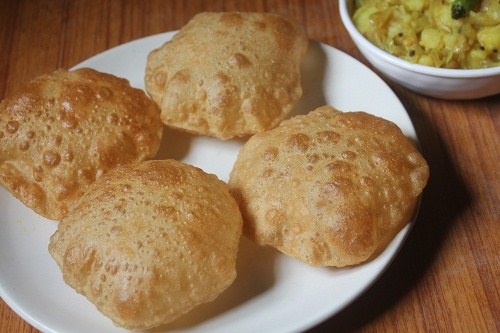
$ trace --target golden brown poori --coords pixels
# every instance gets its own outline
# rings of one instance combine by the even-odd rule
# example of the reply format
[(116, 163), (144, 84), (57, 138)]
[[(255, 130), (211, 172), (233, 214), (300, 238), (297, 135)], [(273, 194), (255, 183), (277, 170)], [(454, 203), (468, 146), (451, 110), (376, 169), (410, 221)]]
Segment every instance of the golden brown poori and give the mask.
[(302, 89), (300, 79), (300, 65), (308, 47), (308, 40), (303, 28), (293, 19), (279, 14), (235, 12), (213, 13), (204, 12), (196, 15), (169, 41), (149, 54), (147, 62), (145, 81), (146, 90), (161, 108), (161, 118), (167, 126), (192, 133), (226, 139), (244, 136), (268, 130), (278, 125), (292, 109), (302, 95)]
[(412, 143), (394, 123), (364, 112), (341, 112), (325, 105), (305, 115), (296, 116), (282, 122), (278, 128), (252, 136), (240, 151), (229, 179), (230, 190), (238, 202), (244, 219), (244, 234), (260, 245), (272, 246), (284, 253), (315, 266), (341, 266), (357, 264), (367, 260), (375, 251), (385, 236), (401, 224), (409, 221), (429, 176), (429, 170), (426, 161)]
[(236, 259), (239, 241), (242, 233), (242, 220), (237, 203), (231, 195), (226, 183), (196, 167), (173, 160), (157, 160), (127, 164), (114, 169), (96, 181), (78, 201), (67, 217), (63, 218), (50, 241), (49, 251), (61, 269), (65, 282), (87, 298), (105, 315), (112, 319), (115, 324), (129, 329), (142, 330), (154, 327), (174, 320), (198, 305), (213, 300), (231, 284), (236, 276)]
[(55, 220), (59, 220), (66, 215), (71, 204), (84, 193), (88, 186), (108, 171), (118, 165), (147, 159), (153, 157), (159, 149), (163, 127), (156, 104), (142, 90), (131, 87), (127, 80), (91, 69), (85, 68), (72, 71), (60, 69), (50, 74), (37, 77), (13, 94), (2, 101), (0, 105), (0, 183), (24, 204), (43, 216)]

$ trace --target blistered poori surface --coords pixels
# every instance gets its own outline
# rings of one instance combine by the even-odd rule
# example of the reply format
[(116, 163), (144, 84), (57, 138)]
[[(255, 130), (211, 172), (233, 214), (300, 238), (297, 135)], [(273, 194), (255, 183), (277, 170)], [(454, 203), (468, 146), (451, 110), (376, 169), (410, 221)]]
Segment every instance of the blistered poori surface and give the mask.
[(159, 149), (163, 126), (159, 116), (158, 106), (141, 90), (132, 88), (127, 80), (90, 69), (82, 69), (71, 71), (60, 69), (50, 74), (41, 76), (33, 80), (14, 94), (4, 99), (0, 105), (0, 183), (25, 204), (38, 213), (50, 219), (59, 220), (66, 215), (71, 204), (82, 195), (88, 186), (105, 173), (117, 165), (153, 157)]
[(122, 166), (108, 173), (91, 186), (67, 217), (62, 220), (56, 233), (51, 237), (49, 251), (61, 269), (65, 282), (87, 297), (102, 312), (118, 325), (129, 329), (142, 330), (172, 321), (201, 303), (212, 301), (233, 282), (236, 276), (236, 259), (239, 241), (242, 231), (242, 220), (237, 203), (230, 194), (227, 184), (195, 167), (173, 160), (139, 162)]
[(252, 136), (241, 150), (230, 176), (229, 184), (231, 191), (239, 203), (244, 219), (244, 233), (258, 244), (273, 246), (285, 253), (315, 266), (342, 266), (360, 263), (370, 257), (386, 234), (400, 224), (408, 222), (419, 196), (427, 181), (429, 174), (427, 163), (418, 151), (394, 123), (363, 112), (341, 112), (326, 106), (302, 116), (297, 116), (285, 121), (278, 127), (270, 131)]
[(167, 126), (197, 134), (213, 136), (224, 139), (256, 133), (275, 127), (292, 109), (302, 94), (302, 88), (300, 82), (300, 65), (308, 46), (308, 40), (303, 29), (295, 20), (278, 14), (229, 12), (225, 13), (199, 13), (169, 41), (149, 54), (147, 64), (145, 81), (146, 89), (162, 110), (162, 120)]

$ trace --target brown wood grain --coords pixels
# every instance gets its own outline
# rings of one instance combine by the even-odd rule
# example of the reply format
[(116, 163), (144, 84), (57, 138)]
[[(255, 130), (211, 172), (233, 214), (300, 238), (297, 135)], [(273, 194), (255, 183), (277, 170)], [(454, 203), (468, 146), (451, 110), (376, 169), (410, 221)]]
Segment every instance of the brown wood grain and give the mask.
[[(496, 332), (500, 330), (500, 96), (471, 101), (447, 101), (429, 98), (413, 93), (395, 84), (388, 82), (408, 111), (418, 133), (423, 153), (429, 163), (431, 176), (424, 194), (417, 222), (402, 250), (382, 277), (362, 296), (340, 313), (311, 330), (316, 332)], [(4, 98), (36, 76), (50, 72), (60, 67), (69, 68), (94, 55), (122, 43), (150, 35), (181, 28), (195, 13), (202, 11), (266, 11), (287, 14), (302, 22), (310, 38), (331, 45), (366, 63), (349, 38), (340, 21), (337, 1), (319, 0), (314, 1), (280, 0), (267, 1), (177, 0), (131, 1), (94, 0), (78, 1), (64, 0), (42, 1), (19, 0), (15, 1), (0, 0), (0, 99)], [(0, 298), (0, 332), (38, 332), (15, 313)]]

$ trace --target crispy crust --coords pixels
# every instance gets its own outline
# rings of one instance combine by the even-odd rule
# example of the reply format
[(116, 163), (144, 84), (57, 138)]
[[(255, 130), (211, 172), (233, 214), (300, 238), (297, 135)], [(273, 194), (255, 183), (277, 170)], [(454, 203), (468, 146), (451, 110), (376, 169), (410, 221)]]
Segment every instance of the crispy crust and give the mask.
[(308, 40), (303, 29), (296, 21), (281, 15), (268, 13), (254, 13), (229, 12), (225, 13), (199, 13), (185, 26), (171, 40), (149, 54), (147, 63), (145, 80), (146, 90), (162, 109), (162, 121), (170, 127), (197, 134), (212, 136), (225, 139), (261, 132), (277, 126), (292, 109), (302, 94), (300, 79), (300, 64), (305, 55), (308, 45)]
[(202, 303), (212, 301), (233, 282), (236, 276), (236, 259), (239, 241), (242, 233), (242, 220), (237, 203), (230, 194), (227, 185), (214, 175), (208, 174), (197, 168), (174, 160), (163, 160), (128, 164), (114, 169), (95, 182), (78, 202), (68, 216), (62, 220), (55, 234), (51, 237), (49, 251), (61, 269), (65, 282), (89, 299), (104, 314), (113, 320), (116, 325), (135, 330), (144, 330), (172, 321)]
[(71, 204), (82, 195), (88, 186), (105, 173), (117, 165), (142, 160), (153, 157), (159, 149), (163, 127), (157, 106), (142, 90), (132, 88), (127, 80), (86, 68), (73, 71), (60, 70), (34, 79), (16, 93), (2, 101), (0, 107), (0, 183), (25, 204), (38, 213), (50, 219), (59, 220), (66, 215)]
[(429, 175), (427, 163), (418, 151), (394, 123), (363, 112), (342, 112), (326, 106), (317, 109), (304, 116), (297, 116), (285, 121), (276, 129), (253, 136), (241, 150), (230, 176), (229, 185), (232, 193), (238, 201), (245, 222), (244, 233), (258, 244), (273, 246), (284, 253), (315, 266), (342, 266), (356, 264), (367, 260), (374, 252), (388, 233), (399, 225), (408, 221), (422, 190), (425, 186)]

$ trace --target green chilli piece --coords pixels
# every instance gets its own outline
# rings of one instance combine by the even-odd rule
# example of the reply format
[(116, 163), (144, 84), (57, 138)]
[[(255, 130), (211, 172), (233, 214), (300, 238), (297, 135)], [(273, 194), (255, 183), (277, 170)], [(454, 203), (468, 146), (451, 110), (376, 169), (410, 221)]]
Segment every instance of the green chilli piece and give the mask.
[(479, 2), (478, 0), (454, 0), (451, 7), (451, 15), (453, 19), (459, 19), (466, 16), (472, 9), (476, 8)]

